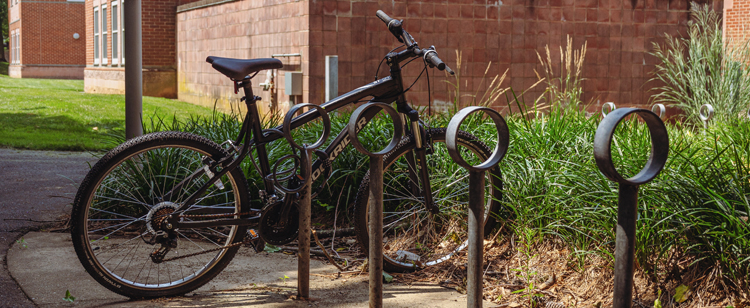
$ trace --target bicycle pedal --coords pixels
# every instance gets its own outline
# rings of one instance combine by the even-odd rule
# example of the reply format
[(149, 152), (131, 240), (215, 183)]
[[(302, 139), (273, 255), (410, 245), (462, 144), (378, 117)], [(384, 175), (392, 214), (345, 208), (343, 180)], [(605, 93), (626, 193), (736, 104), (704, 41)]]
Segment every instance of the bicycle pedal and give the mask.
[(265, 242), (260, 236), (254, 229), (251, 229), (247, 230), (247, 236), (251, 238), (250, 239), (245, 241), (252, 246), (256, 253), (258, 253), (264, 251), (265, 247)]

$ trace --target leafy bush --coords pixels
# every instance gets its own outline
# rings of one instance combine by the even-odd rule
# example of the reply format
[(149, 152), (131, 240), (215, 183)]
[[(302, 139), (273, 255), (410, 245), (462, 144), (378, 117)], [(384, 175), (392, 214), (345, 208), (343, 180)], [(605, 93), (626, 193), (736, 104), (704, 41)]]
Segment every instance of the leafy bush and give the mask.
[(664, 46), (654, 43), (654, 50), (651, 54), (658, 58), (659, 62), (651, 80), (658, 80), (666, 85), (653, 89), (659, 92), (652, 97), (654, 102), (674, 106), (681, 109), (689, 122), (696, 123), (700, 121), (698, 116), (700, 105), (711, 104), (716, 112), (716, 117), (725, 120), (736, 120), (739, 114), (744, 115), (750, 102), (750, 51), (748, 42), (736, 42), (730, 39), (723, 41), (719, 13), (710, 9), (708, 4), (700, 5), (692, 3), (692, 19), (688, 26), (688, 38), (679, 38), (666, 35), (666, 42)]

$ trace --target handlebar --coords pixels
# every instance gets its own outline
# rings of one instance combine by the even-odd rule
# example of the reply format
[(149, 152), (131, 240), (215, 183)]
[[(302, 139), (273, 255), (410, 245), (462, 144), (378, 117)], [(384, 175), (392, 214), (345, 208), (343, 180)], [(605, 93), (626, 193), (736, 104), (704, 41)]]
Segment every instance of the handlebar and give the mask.
[(420, 49), (415, 39), (406, 31), (402, 27), (402, 21), (392, 18), (381, 10), (378, 10), (375, 15), (386, 24), (389, 30), (398, 40), (406, 45), (408, 49), (413, 51), (415, 56), (422, 56), (425, 62), (432, 67), (436, 67), (441, 71), (445, 70), (452, 75), (456, 74), (439, 58), (434, 46), (432, 46), (428, 49)]

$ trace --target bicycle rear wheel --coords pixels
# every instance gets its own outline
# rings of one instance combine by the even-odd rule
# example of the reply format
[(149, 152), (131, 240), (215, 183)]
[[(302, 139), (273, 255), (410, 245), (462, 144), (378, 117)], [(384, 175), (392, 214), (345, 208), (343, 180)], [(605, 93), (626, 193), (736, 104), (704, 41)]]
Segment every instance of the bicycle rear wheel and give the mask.
[[(199, 197), (195, 204), (180, 213), (174, 212), (184, 200), (209, 180), (206, 174), (194, 178), (166, 198), (167, 192), (204, 165), (203, 157), (216, 161), (228, 155), (219, 145), (201, 136), (180, 132), (160, 132), (142, 136), (128, 141), (108, 153), (94, 165), (80, 186), (74, 202), (71, 220), (71, 234), (76, 253), (87, 272), (102, 285), (115, 292), (131, 298), (151, 298), (184, 294), (197, 288), (209, 281), (225, 268), (238, 250), (246, 231), (245, 226), (229, 226), (174, 230), (168, 234), (161, 230), (167, 215), (181, 215), (184, 221), (197, 221), (211, 219), (206, 217), (190, 216), (222, 213), (231, 218), (240, 218), (237, 214), (248, 212), (247, 183), (241, 170), (237, 168), (229, 172)], [(161, 260), (152, 258), (152, 254), (163, 246), (155, 239), (172, 245)]]
[[(384, 269), (388, 271), (409, 271), (436, 265), (449, 259), (467, 246), (468, 224), (468, 172), (453, 162), (448, 154), (445, 145), (445, 128), (437, 128), (426, 131), (432, 140), (433, 154), (427, 156), (427, 163), (434, 202), (440, 210), (438, 214), (433, 214), (425, 207), (424, 197), (420, 195), (421, 184), (409, 175), (418, 174), (418, 169), (406, 158), (414, 153), (415, 143), (408, 137), (402, 140), (398, 147), (384, 157), (383, 205)], [(355, 230), (360, 246), (365, 252), (369, 251), (368, 221), (369, 217), (369, 171), (362, 181), (355, 202)], [(491, 213), (499, 212), (502, 189), (502, 182), (499, 168), (494, 168), (486, 172), (485, 207), (485, 234), (489, 233), (496, 224), (496, 219)], [(461, 151), (467, 152), (462, 155), (469, 163), (476, 164), (488, 158), (492, 152), (484, 143), (468, 133), (459, 130), (458, 141)]]

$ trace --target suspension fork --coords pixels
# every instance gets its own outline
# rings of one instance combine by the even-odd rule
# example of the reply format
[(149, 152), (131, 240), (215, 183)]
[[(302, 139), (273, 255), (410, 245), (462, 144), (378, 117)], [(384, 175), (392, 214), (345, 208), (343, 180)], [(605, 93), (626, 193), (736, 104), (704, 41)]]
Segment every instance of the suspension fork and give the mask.
[(416, 147), (414, 151), (406, 154), (407, 162), (409, 166), (413, 166), (416, 168), (409, 168), (409, 178), (412, 183), (421, 183), (421, 192), (419, 185), (411, 185), (412, 193), (416, 196), (424, 196), (425, 207), (432, 213), (439, 214), (439, 208), (434, 202), (432, 194), (429, 173), (427, 166), (426, 153), (427, 147), (425, 143), (426, 132), (419, 122), (418, 112), (414, 109), (405, 114), (405, 119), (404, 123), (409, 123), (407, 129), (412, 133)]

